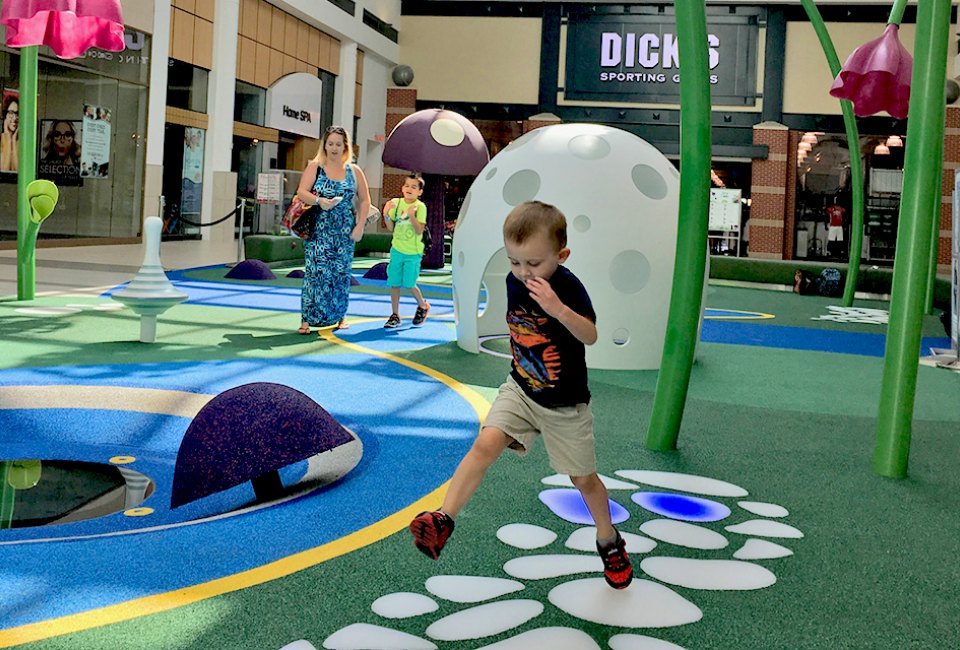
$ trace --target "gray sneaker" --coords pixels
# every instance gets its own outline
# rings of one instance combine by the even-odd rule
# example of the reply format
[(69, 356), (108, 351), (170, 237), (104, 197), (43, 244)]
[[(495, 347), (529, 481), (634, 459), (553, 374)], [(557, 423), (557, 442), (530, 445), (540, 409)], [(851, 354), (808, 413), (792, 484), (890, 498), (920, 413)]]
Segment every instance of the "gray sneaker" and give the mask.
[(388, 319), (384, 325), (384, 328), (388, 328), (390, 329), (400, 327), (401, 321), (397, 313), (393, 313)]

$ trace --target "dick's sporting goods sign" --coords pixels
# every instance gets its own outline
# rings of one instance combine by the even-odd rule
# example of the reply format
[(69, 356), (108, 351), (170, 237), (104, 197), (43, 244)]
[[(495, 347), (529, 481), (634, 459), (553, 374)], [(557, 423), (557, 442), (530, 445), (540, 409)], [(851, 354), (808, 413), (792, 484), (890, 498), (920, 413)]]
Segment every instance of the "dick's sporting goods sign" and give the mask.
[[(673, 14), (570, 14), (566, 42), (566, 68), (564, 94), (567, 99), (649, 103), (675, 103), (679, 101), (680, 62), (676, 24)], [(754, 105), (756, 98), (756, 70), (759, 26), (757, 15), (708, 15), (707, 36), (709, 74), (713, 104)]]

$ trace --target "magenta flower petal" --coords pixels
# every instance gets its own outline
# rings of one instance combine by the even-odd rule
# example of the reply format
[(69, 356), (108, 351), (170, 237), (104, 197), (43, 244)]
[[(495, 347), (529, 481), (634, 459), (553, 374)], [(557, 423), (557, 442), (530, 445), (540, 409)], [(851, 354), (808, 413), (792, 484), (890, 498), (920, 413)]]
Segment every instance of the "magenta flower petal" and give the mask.
[(124, 24), (119, 0), (5, 0), (0, 9), (0, 20), (7, 28), (6, 45), (13, 47), (21, 47), (45, 45), (51, 48), (58, 57), (68, 59), (80, 57), (89, 48), (94, 47), (110, 51), (120, 51), (124, 49)]
[(913, 59), (899, 41), (897, 24), (887, 24), (882, 36), (859, 47), (852, 52), (831, 87), (830, 94), (840, 99), (848, 99), (854, 104), (854, 114), (862, 117), (885, 111), (895, 118), (902, 119), (907, 118)]

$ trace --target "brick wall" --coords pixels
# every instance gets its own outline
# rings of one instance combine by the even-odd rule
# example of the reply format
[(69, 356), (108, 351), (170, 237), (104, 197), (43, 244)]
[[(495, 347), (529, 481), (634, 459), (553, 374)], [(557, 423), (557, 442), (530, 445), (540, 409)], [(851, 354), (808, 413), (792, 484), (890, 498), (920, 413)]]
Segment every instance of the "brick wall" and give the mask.
[(955, 174), (960, 167), (960, 106), (946, 106), (946, 112), (942, 190), (937, 258), (938, 272), (949, 275), (951, 263), (952, 231), (953, 224), (952, 205), (952, 198)]
[[(389, 135), (399, 122), (416, 111), (417, 90), (407, 88), (388, 88), (385, 127), (385, 133)], [(399, 197), (404, 178), (412, 171), (420, 170), (402, 170), (384, 164), (383, 176), (382, 195), (384, 202), (392, 198)]]
[(792, 153), (796, 148), (795, 141), (791, 150), (790, 131), (783, 125), (776, 123), (763, 123), (755, 126), (753, 132), (754, 144), (768, 146), (768, 159), (754, 160), (752, 166), (751, 203), (749, 225), (749, 247), (748, 257), (767, 259), (782, 259), (792, 250), (793, 230), (792, 226), (793, 198), (796, 188), (790, 188), (795, 159)]

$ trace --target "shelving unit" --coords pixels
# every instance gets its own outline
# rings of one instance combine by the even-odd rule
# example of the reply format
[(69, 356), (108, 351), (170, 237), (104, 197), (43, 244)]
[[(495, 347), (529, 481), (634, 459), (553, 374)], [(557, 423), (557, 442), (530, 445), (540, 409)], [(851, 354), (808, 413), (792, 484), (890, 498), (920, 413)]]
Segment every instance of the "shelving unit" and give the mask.
[(902, 182), (902, 170), (890, 169), (870, 169), (870, 190), (865, 202), (864, 229), (868, 244), (866, 248), (866, 261), (892, 263), (894, 259)]

